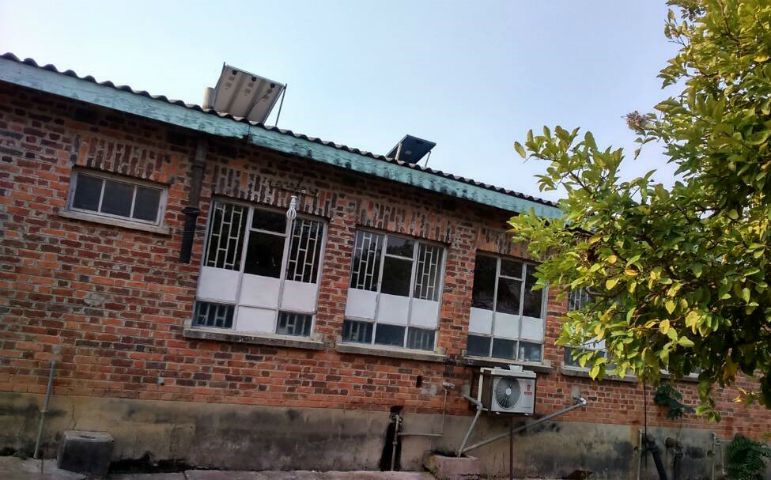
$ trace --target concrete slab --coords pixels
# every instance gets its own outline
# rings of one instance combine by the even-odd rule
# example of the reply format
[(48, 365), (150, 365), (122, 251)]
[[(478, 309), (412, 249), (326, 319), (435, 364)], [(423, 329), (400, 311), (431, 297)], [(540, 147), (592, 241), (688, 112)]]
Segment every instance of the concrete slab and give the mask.
[(257, 472), (235, 471), (191, 470), (185, 472), (186, 480), (433, 480), (434, 478), (431, 474), (424, 472), (384, 472), (362, 471), (330, 472), (300, 471), (265, 471)]
[(23, 459), (16, 457), (0, 457), (0, 477), (4, 480), (82, 480), (86, 478), (85, 475), (56, 468), (56, 460), (50, 459), (43, 461), (43, 468), (41, 474), (41, 461), (32, 459)]
[(181, 472), (177, 473), (157, 473), (135, 474), (114, 474), (108, 476), (109, 480), (186, 480), (184, 473)]

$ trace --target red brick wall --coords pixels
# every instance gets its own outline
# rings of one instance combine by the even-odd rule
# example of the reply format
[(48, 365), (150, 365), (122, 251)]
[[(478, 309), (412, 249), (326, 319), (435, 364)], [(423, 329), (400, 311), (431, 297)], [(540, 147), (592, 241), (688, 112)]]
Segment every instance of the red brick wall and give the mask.
[[(443, 380), (459, 386), (472, 378), (474, 370), (460, 364), (461, 350), (465, 348), (475, 253), (480, 250), (524, 257), (526, 250), (505, 238), (506, 213), (438, 195), (232, 142), (211, 141), (193, 258), (189, 265), (178, 262), (194, 139), (189, 132), (2, 84), (0, 88), (0, 284), (0, 391), (43, 393), (53, 346), (61, 344), (62, 358), (56, 380), (56, 394), (305, 407), (335, 407), (383, 410), (403, 404), (408, 412), (440, 412), (442, 398), (416, 386), (417, 377), (439, 389)], [(207, 216), (213, 194), (269, 205), (287, 207), (290, 193), (280, 187), (300, 183), (315, 195), (301, 198), (300, 211), (326, 218), (328, 231), (315, 329), (329, 344), (323, 352), (188, 339), (182, 336), (183, 325), (192, 313)], [(447, 352), (445, 364), (337, 353), (332, 345), (341, 333), (354, 237), (358, 225), (439, 241), (448, 249), (437, 344)], [(170, 186), (165, 221), (172, 235), (154, 234), (60, 217), (58, 213), (65, 207), (73, 165), (160, 182)], [(537, 414), (545, 414), (570, 404), (574, 385), (590, 402), (589, 407), (563, 418), (567, 420), (640, 425), (644, 417), (642, 385), (611, 381), (599, 383), (560, 374), (562, 350), (553, 344), (566, 303), (552, 292), (549, 298), (545, 357), (555, 368), (538, 378)], [(675, 422), (664, 420), (663, 411), (648, 401), (649, 424), (714, 428), (726, 436), (738, 430), (757, 437), (771, 422), (770, 412), (730, 403), (736, 391), (722, 392), (723, 423), (709, 426), (692, 416)], [(448, 406), (452, 413), (469, 413), (468, 404), (453, 392)], [(687, 404), (697, 403), (693, 384), (679, 384)], [(89, 306), (96, 295), (104, 303)]]

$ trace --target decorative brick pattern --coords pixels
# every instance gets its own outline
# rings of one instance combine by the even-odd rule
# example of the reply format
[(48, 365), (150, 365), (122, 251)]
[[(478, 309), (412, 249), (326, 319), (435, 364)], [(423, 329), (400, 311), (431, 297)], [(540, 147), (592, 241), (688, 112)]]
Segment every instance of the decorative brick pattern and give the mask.
[[(211, 139), (192, 263), (178, 263), (194, 140), (187, 131), (0, 84), (0, 391), (44, 393), (53, 345), (61, 345), (62, 355), (56, 383), (56, 394), (303, 407), (331, 407), (385, 411), (392, 405), (403, 405), (407, 412), (441, 412), (441, 384), (446, 380), (459, 386), (472, 380), (475, 370), (463, 365), (475, 256), (477, 250), (523, 257), (526, 249), (507, 240), (504, 212), (259, 149)], [(183, 325), (191, 317), (207, 219), (212, 198), (217, 195), (285, 209), (295, 185), (305, 190), (298, 209), (328, 222), (315, 330), (328, 346), (322, 351), (311, 351), (184, 338)], [(363, 226), (441, 242), (447, 251), (437, 344), (447, 355), (445, 364), (335, 352), (334, 345), (342, 329), (355, 229)], [(720, 425), (709, 425), (691, 416), (676, 422), (666, 420), (663, 412), (652, 404), (652, 391), (643, 399), (643, 385), (609, 381), (599, 383), (559, 374), (563, 350), (553, 344), (567, 300), (549, 292), (545, 358), (556, 368), (538, 377), (536, 412), (543, 415), (568, 405), (576, 385), (590, 402), (588, 408), (568, 414), (564, 420), (641, 425), (647, 402), (649, 424), (711, 428), (726, 436), (738, 431), (758, 437), (771, 422), (769, 411), (730, 403), (736, 393), (733, 389), (720, 393), (725, 419)], [(73, 165), (156, 181), (170, 187), (164, 222), (173, 232), (168, 236), (62, 218), (58, 214), (65, 206)], [(451, 414), (471, 413), (466, 401), (454, 392), (447, 403)], [(696, 403), (695, 385), (680, 384), (686, 403)]]

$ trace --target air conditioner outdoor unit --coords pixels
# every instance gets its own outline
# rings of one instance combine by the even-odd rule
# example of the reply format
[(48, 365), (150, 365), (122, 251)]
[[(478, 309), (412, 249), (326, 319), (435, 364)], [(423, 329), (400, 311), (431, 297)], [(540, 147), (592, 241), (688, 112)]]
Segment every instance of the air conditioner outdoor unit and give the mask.
[(480, 372), (478, 399), (486, 410), (495, 413), (512, 413), (532, 415), (534, 411), (536, 379), (536, 373), (525, 370), (518, 366), (512, 366), (508, 368), (482, 368)]

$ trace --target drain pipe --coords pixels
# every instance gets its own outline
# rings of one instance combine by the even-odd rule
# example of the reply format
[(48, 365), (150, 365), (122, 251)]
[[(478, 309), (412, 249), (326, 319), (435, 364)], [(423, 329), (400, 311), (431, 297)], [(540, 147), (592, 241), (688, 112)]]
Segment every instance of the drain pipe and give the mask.
[[(588, 401), (582, 397), (579, 397), (574, 404), (566, 408), (545, 416), (532, 423), (524, 425), (510, 431), (495, 436), (467, 447), (464, 446), (471, 432), (471, 427), (467, 433), (463, 443), (458, 450), (458, 457), (462, 456), (466, 452), (476, 449), (494, 442), (498, 440), (543, 423), (551, 419), (587, 405)], [(481, 411), (481, 404), (474, 399), (467, 397), (467, 400), (477, 403), (477, 414), (472, 425), (472, 429)]]
[(390, 470), (394, 472), (396, 459), (396, 454), (399, 442), (399, 429), (401, 421), (401, 416), (397, 413), (394, 417), (394, 433), (392, 445), (392, 450)]
[(674, 453), (673, 457), (672, 470), (672, 480), (680, 480), (681, 475), (682, 459), (684, 455), (682, 445), (677, 439), (671, 437), (667, 437), (665, 441), (665, 446), (667, 450), (672, 450)]
[(48, 381), (43, 406), (40, 412), (40, 418), (33, 456), (34, 460), (39, 458), (41, 441), (44, 428), (45, 418), (48, 411), (49, 404), (52, 393), (57, 361), (61, 350), (61, 345), (54, 345), (52, 349), (53, 351), (53, 355), (50, 362), (50, 367)]
[(208, 145), (205, 139), (199, 138), (196, 145), (196, 148), (192, 162), (190, 181), (190, 190), (187, 204), (182, 211), (185, 216), (185, 221), (179, 257), (180, 263), (190, 263), (194, 241), (197, 222), (200, 211), (199, 205), (206, 159)]

